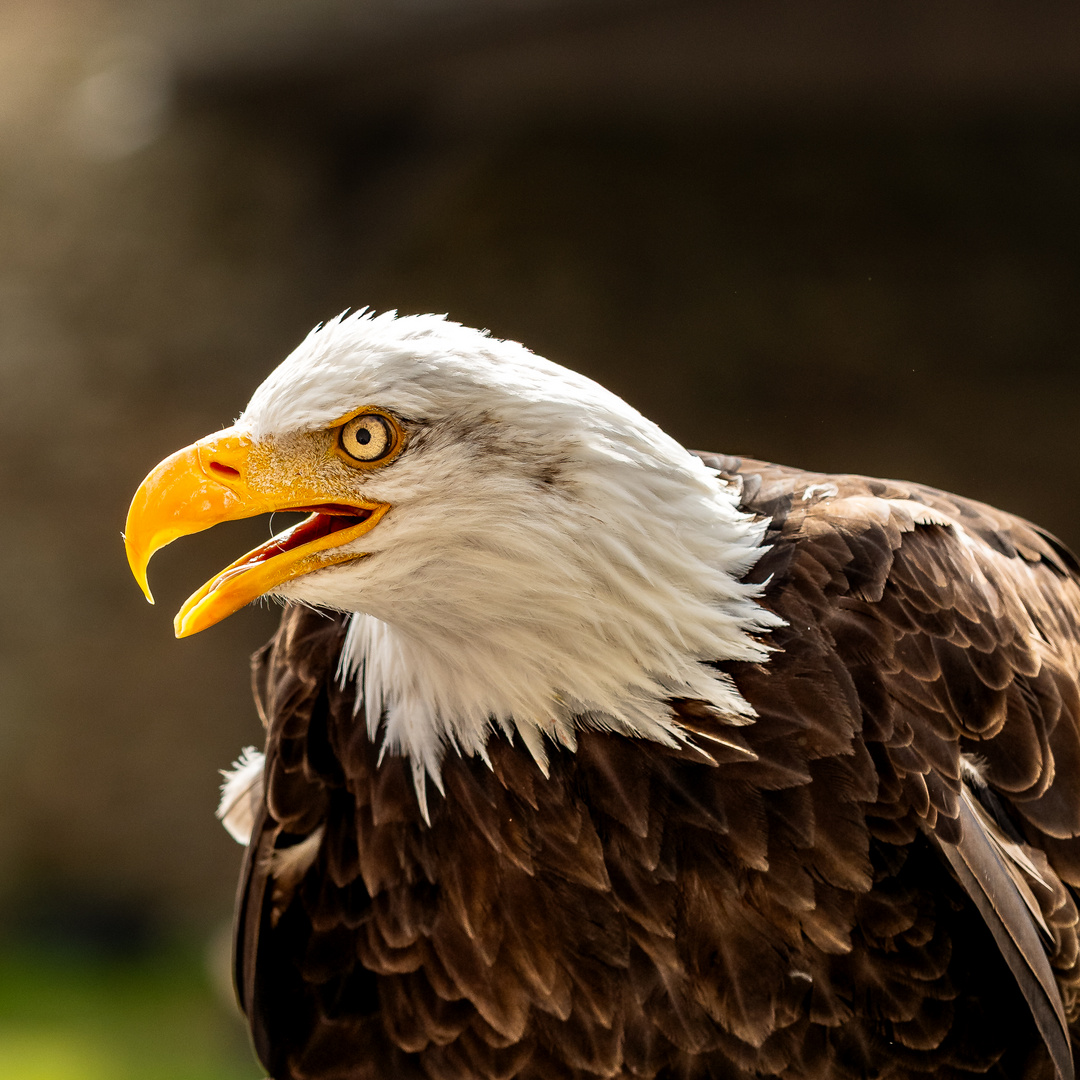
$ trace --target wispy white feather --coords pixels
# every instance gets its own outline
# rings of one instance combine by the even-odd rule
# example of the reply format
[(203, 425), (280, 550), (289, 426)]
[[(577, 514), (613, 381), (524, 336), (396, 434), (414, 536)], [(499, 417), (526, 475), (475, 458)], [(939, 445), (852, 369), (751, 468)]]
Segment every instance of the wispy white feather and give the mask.
[(216, 815), (233, 838), (242, 845), (249, 844), (255, 820), (263, 798), (264, 755), (255, 748), (250, 746), (243, 749), (239, 757), (228, 770), (220, 770), (223, 779), (219, 804)]

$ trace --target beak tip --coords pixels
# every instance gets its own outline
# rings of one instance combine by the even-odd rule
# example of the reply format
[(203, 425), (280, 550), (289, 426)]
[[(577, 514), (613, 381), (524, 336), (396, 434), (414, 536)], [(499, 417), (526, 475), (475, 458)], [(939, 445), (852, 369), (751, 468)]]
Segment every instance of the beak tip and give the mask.
[(139, 587), (145, 598), (150, 605), (154, 605), (155, 601), (149, 586), (145, 572), (141, 573), (136, 573), (133, 568), (133, 574)]
[(155, 602), (148, 583), (147, 569), (150, 557), (154, 553), (152, 549), (148, 555), (139, 550), (129, 541), (128, 536), (124, 535), (125, 550), (130, 571), (144, 596), (149, 604), (153, 605)]

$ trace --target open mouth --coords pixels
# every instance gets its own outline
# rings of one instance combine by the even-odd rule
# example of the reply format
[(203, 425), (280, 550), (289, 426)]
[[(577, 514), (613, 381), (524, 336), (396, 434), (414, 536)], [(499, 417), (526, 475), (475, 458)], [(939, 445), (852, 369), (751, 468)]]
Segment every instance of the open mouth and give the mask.
[[(220, 582), (224, 575), (243, 571), (257, 564), (276, 557), (288, 551), (293, 551), (332, 535), (351, 529), (368, 521), (374, 513), (374, 509), (328, 504), (326, 505), (289, 508), (297, 513), (310, 513), (309, 517), (289, 528), (273, 536), (271, 540), (250, 552), (213, 579), (214, 583)], [(337, 543), (347, 542), (351, 538), (339, 537)]]
[(389, 508), (388, 504), (372, 503), (365, 505), (327, 504), (280, 507), (281, 511), (309, 513), (307, 518), (278, 534), (232, 563), (190, 596), (178, 612), (174, 621), (177, 637), (189, 636), (293, 578), (348, 561), (365, 557), (366, 553), (341, 550), (374, 527)]

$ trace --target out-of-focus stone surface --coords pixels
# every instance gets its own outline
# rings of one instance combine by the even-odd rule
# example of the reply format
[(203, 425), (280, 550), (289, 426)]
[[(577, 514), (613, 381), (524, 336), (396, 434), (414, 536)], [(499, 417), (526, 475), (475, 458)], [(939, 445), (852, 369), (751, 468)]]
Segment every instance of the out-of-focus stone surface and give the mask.
[(0, 10), (0, 755), (0, 897), (15, 907), (43, 894), (146, 909), (152, 918), (205, 924), (228, 909), (240, 852), (213, 820), (217, 770), (260, 734), (248, 693), (246, 655), (273, 630), (275, 611), (252, 609), (189, 641), (173, 641), (170, 616), (191, 589), (268, 533), (265, 521), (226, 526), (163, 551), (151, 570), (158, 606), (147, 607), (127, 574), (119, 537), (128, 498), (145, 472), (168, 452), (232, 420), (260, 379), (316, 321), (352, 305), (441, 311), (513, 338), (604, 381), (690, 444), (822, 468), (909, 476), (1025, 512), (1077, 544), (1080, 243), (1080, 70), (1074, 5), (785, 3), (763, 19), (759, 4), (407, 0), (375, 2), (13, 2)]

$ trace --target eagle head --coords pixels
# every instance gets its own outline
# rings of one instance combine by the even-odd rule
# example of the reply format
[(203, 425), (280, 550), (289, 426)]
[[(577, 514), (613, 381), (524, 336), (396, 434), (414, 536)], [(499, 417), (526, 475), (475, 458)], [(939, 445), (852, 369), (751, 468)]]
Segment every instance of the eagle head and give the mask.
[(543, 768), (548, 739), (572, 748), (577, 727), (593, 726), (666, 742), (677, 740), (670, 702), (694, 698), (732, 722), (747, 722), (752, 711), (714, 662), (763, 659), (762, 633), (777, 623), (742, 578), (760, 555), (764, 523), (740, 512), (735, 490), (653, 423), (598, 384), (511, 343), (433, 315), (406, 316), (360, 312), (317, 327), (262, 384), (234, 425), (173, 454), (146, 476), (131, 505), (124, 534), (130, 567), (150, 600), (146, 568), (154, 551), (180, 537), (229, 520), (278, 511), (303, 511), (308, 517), (232, 563), (190, 596), (175, 618), (177, 637), (196, 634), (261, 596), (301, 602), (353, 615), (340, 662), (341, 678), (357, 680), (372, 739), (412, 758), (415, 776), (435, 779), (447, 747), (478, 755), (495, 729), (518, 735)]

